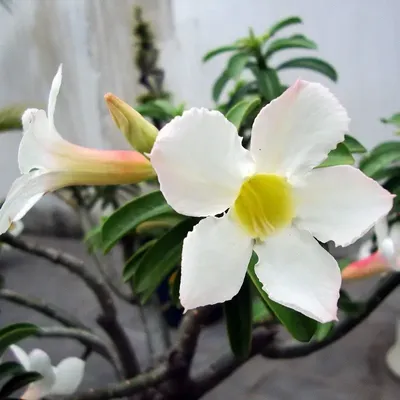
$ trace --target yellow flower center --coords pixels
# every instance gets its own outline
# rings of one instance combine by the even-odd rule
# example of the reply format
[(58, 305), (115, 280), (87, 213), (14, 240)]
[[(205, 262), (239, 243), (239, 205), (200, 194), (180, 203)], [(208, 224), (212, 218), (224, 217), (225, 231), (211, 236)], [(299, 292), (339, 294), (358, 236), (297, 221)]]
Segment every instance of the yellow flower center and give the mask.
[(290, 185), (285, 178), (272, 174), (255, 174), (245, 180), (241, 187), (239, 194), (235, 201), (233, 208), (234, 215), (242, 226), (250, 236), (256, 239), (262, 239), (274, 232), (275, 230), (283, 227), (290, 223), (294, 215), (294, 210), (292, 190)]

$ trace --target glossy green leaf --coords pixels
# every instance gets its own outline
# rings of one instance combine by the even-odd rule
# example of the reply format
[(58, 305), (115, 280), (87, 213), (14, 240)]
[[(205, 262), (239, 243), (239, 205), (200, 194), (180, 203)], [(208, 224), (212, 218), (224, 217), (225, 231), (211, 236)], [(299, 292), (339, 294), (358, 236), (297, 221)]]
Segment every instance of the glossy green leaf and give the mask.
[(292, 16), (287, 18), (286, 18), (279, 21), (275, 24), (269, 29), (269, 36), (273, 36), (274, 35), (281, 30), (291, 25), (297, 24), (301, 24), (302, 22), (301, 18), (297, 16)]
[(282, 94), (282, 87), (280, 83), (279, 78), (275, 70), (271, 69), (263, 70), (256, 68), (252, 68), (252, 71), (256, 79), (259, 90), (263, 97), (269, 102), (278, 97)]
[(373, 179), (374, 179), (378, 181), (382, 180), (386, 180), (395, 177), (400, 177), (400, 166), (388, 166), (390, 167), (380, 169), (375, 174), (374, 172)]
[(238, 131), (243, 122), (249, 114), (252, 111), (260, 104), (261, 100), (258, 98), (252, 98), (254, 99), (249, 98), (241, 101), (233, 106), (226, 114), (226, 118), (235, 125)]
[(245, 53), (238, 53), (234, 55), (233, 55), (229, 60), (226, 70), (227, 75), (231, 78), (234, 79), (238, 78), (244, 69), (249, 59), (249, 55)]
[(13, 324), (6, 327), (0, 330), (0, 358), (2, 355), (9, 346), (37, 333), (39, 329), (35, 325), (27, 323), (16, 323), (18, 324)]
[(7, 376), (14, 375), (18, 373), (24, 372), (24, 368), (19, 364), (20, 363), (8, 361), (10, 362), (5, 362), (0, 364), (0, 380), (4, 379)]
[(253, 323), (263, 323), (271, 321), (273, 319), (273, 315), (267, 307), (263, 300), (258, 296), (252, 300), (252, 319)]
[(10, 379), (4, 384), (0, 390), (0, 399), (5, 399), (6, 397), (11, 395), (18, 390), (23, 388), (31, 383), (43, 378), (40, 374), (36, 372), (25, 372), (15, 376)]
[(218, 55), (228, 52), (235, 51), (239, 49), (239, 46), (235, 45), (229, 45), (227, 46), (222, 46), (214, 49), (205, 54), (203, 58), (203, 62), (205, 62)]
[(168, 214), (173, 213), (172, 209), (166, 202), (161, 192), (159, 191), (155, 191), (134, 199), (126, 204), (110, 215), (103, 225), (102, 230), (102, 235), (103, 249), (108, 252), (117, 242), (127, 234), (135, 229), (142, 223), (148, 220)]
[(157, 241), (157, 239), (154, 239), (147, 242), (138, 249), (135, 252), (128, 260), (125, 265), (123, 272), (123, 278), (125, 282), (131, 279), (135, 274), (140, 262), (145, 254)]
[(317, 341), (321, 341), (325, 339), (330, 333), (332, 329), (334, 326), (334, 322), (329, 322), (325, 323), (318, 323), (317, 329), (314, 335), (314, 339)]
[(359, 168), (367, 175), (374, 178), (376, 174), (379, 174), (382, 169), (389, 167), (392, 163), (400, 161), (400, 142), (391, 141), (380, 144), (376, 147), (360, 161)]
[(183, 241), (187, 235), (198, 221), (196, 218), (188, 218), (173, 228), (163, 236), (145, 253), (136, 270), (135, 275), (135, 287), (140, 296), (143, 303), (147, 301), (163, 280), (173, 269), (179, 265), (181, 257)]
[(262, 285), (255, 274), (254, 267), (258, 258), (254, 251), (248, 267), (248, 273), (258, 293), (266, 304), (266, 305), (275, 315), (295, 339), (302, 342), (307, 342), (311, 340), (317, 328), (317, 322), (314, 320), (305, 316), (294, 310), (281, 305), (275, 302), (269, 298), (266, 292), (262, 289)]
[(180, 290), (181, 275), (181, 272), (182, 271), (178, 270), (173, 273), (169, 279), (169, 292), (172, 303), (178, 308), (182, 308), (180, 304), (180, 300), (179, 296)]
[(328, 63), (324, 60), (312, 57), (302, 57), (300, 58), (295, 58), (288, 61), (282, 63), (276, 67), (276, 70), (281, 70), (295, 68), (305, 69), (309, 69), (322, 74), (326, 76), (332, 80), (336, 82), (338, 77), (335, 69)]
[(234, 296), (231, 300), (224, 303), (224, 308), (227, 331), (231, 349), (235, 356), (241, 359), (246, 359), (250, 351), (252, 328), (252, 306), (251, 283), (248, 277), (246, 277), (241, 288), (236, 296)]
[(342, 289), (341, 291), (340, 289), (340, 296), (338, 302), (338, 308), (348, 314), (352, 315), (357, 314), (363, 311), (365, 306), (365, 304), (361, 302), (355, 301), (353, 301), (349, 295), (348, 296), (347, 292)]
[(345, 136), (344, 144), (348, 149), (350, 152), (351, 153), (366, 153), (367, 151), (367, 149), (356, 139), (352, 136), (347, 134)]
[(302, 35), (296, 35), (291, 37), (285, 38), (280, 38), (275, 40), (269, 45), (267, 50), (265, 54), (265, 58), (268, 59), (274, 54), (279, 51), (287, 49), (299, 48), (308, 49), (317, 49), (317, 46), (315, 42)]
[(212, 89), (212, 97), (215, 102), (218, 102), (221, 95), (223, 91), (227, 84), (230, 80), (231, 79), (229, 75), (226, 71), (223, 71), (223, 72), (218, 78), (215, 82)]
[(348, 149), (343, 143), (339, 143), (335, 149), (329, 152), (327, 159), (317, 167), (319, 168), (332, 166), (339, 165), (353, 165), (355, 161), (352, 155)]

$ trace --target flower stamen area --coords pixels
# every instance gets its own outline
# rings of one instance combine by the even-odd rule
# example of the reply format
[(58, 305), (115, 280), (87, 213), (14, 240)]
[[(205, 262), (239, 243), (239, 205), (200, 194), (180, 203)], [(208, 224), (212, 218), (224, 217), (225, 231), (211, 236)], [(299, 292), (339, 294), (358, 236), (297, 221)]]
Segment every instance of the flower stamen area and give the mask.
[(276, 230), (289, 224), (294, 216), (294, 210), (292, 190), (291, 186), (284, 177), (273, 174), (255, 174), (246, 179), (242, 185), (238, 196), (236, 199), (232, 210), (235, 217), (246, 232), (254, 239), (262, 239), (271, 234)]

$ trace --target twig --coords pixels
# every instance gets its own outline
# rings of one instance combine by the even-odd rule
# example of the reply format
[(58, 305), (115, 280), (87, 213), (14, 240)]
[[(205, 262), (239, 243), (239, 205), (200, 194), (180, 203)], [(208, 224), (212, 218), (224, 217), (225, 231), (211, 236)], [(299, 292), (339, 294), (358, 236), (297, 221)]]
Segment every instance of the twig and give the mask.
[(125, 332), (120, 325), (117, 319), (117, 312), (112, 297), (104, 283), (95, 275), (86, 270), (83, 261), (69, 254), (60, 252), (55, 249), (44, 247), (34, 243), (25, 240), (20, 237), (15, 237), (7, 233), (0, 237), (0, 241), (8, 244), (13, 247), (25, 252), (41, 257), (64, 267), (70, 272), (82, 279), (93, 292), (97, 299), (102, 309), (102, 313), (97, 319), (98, 324), (103, 328), (113, 342), (117, 350), (119, 357), (124, 368), (126, 378), (137, 375), (140, 371), (140, 367), (135, 353), (131, 345)]
[(112, 384), (105, 388), (96, 390), (92, 389), (85, 393), (77, 394), (64, 399), (66, 400), (106, 400), (116, 398), (121, 398), (127, 396), (131, 396), (139, 392), (156, 385), (162, 381), (168, 378), (169, 372), (166, 364), (162, 364), (148, 372), (140, 374), (134, 378), (116, 384)]
[(197, 399), (212, 389), (234, 372), (238, 368), (251, 358), (261, 352), (273, 339), (276, 333), (275, 329), (272, 327), (268, 329), (262, 328), (257, 328), (253, 333), (251, 350), (249, 356), (245, 359), (237, 359), (232, 353), (226, 354), (221, 357), (192, 379), (192, 384), (191, 395), (193, 399)]
[(41, 337), (63, 338), (74, 339), (91, 348), (112, 364), (119, 378), (123, 377), (123, 372), (119, 361), (117, 356), (105, 343), (101, 338), (94, 334), (85, 330), (80, 329), (76, 328), (56, 327), (42, 327), (34, 336)]
[(400, 285), (400, 273), (393, 273), (387, 277), (382, 279), (376, 288), (365, 303), (362, 312), (354, 316), (348, 316), (341, 322), (337, 324), (328, 337), (323, 340), (318, 342), (314, 341), (307, 344), (299, 345), (289, 345), (279, 347), (275, 345), (272, 345), (266, 348), (262, 353), (265, 357), (277, 359), (286, 359), (306, 356), (324, 348), (340, 339), (355, 328), (369, 316), (385, 299), (388, 295)]
[(36, 311), (50, 318), (59, 322), (63, 325), (69, 327), (73, 327), (82, 329), (86, 331), (90, 331), (91, 330), (75, 317), (71, 315), (66, 311), (60, 308), (41, 299), (26, 296), (12, 290), (8, 289), (0, 289), (0, 299), (8, 301)]

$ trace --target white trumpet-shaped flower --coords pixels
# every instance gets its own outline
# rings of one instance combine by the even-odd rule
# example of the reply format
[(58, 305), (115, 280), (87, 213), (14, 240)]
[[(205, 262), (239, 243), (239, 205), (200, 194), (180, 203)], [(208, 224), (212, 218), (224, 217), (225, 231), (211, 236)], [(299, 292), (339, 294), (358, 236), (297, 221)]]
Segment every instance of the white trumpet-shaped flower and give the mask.
[(262, 109), (253, 124), (250, 151), (244, 149), (235, 127), (220, 112), (203, 109), (191, 109), (173, 120), (160, 131), (149, 158), (158, 175), (161, 190), (169, 204), (179, 213), (190, 216), (205, 217), (188, 235), (183, 243), (180, 300), (185, 309), (227, 301), (237, 294), (243, 282), (252, 250), (257, 253), (259, 261), (255, 269), (258, 278), (271, 299), (319, 321), (324, 322), (336, 319), (341, 274), (334, 258), (319, 245), (315, 238), (323, 242), (331, 240), (342, 246), (350, 244), (364, 233), (392, 207), (392, 195), (351, 165), (315, 169), (344, 138), (350, 120), (345, 110), (329, 90), (316, 83), (298, 81), (278, 98)]
[(73, 144), (63, 139), (55, 128), (54, 121), (54, 115), (57, 97), (60, 89), (62, 77), (61, 65), (51, 85), (49, 98), (47, 116), (45, 110), (31, 109), (26, 110), (22, 117), (23, 129), (24, 133), (20, 144), (18, 156), (19, 169), (22, 175), (14, 182), (0, 211), (0, 234), (6, 231), (13, 222), (20, 220), (45, 193), (56, 190), (63, 187), (75, 185), (103, 185), (136, 183), (155, 176), (154, 171), (148, 159), (137, 151), (119, 151), (90, 149)]
[(70, 395), (76, 391), (83, 378), (85, 366), (85, 361), (75, 357), (70, 357), (63, 360), (55, 367), (51, 366), (51, 361), (47, 353), (40, 349), (35, 349), (28, 354), (21, 348), (15, 345), (11, 345), (9, 349), (18, 361), (26, 371), (37, 372), (42, 375), (42, 379), (29, 384), (26, 390), (20, 398), (24, 400), (37, 400), (46, 396), (57, 395), (63, 396)]

